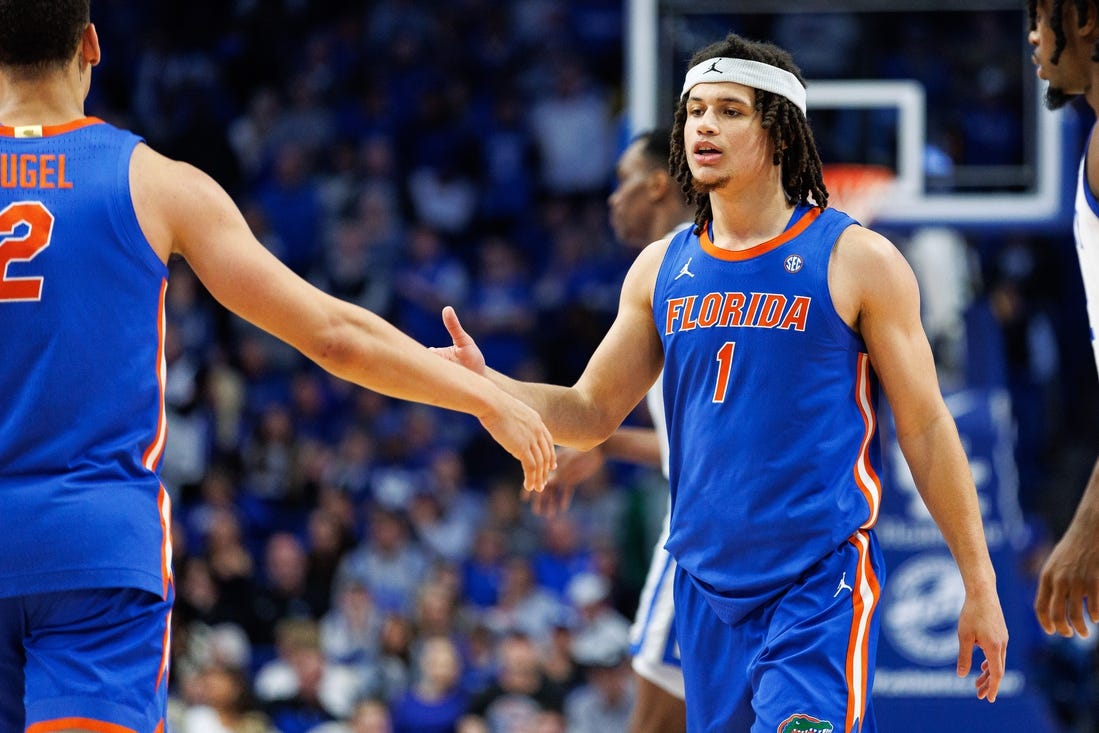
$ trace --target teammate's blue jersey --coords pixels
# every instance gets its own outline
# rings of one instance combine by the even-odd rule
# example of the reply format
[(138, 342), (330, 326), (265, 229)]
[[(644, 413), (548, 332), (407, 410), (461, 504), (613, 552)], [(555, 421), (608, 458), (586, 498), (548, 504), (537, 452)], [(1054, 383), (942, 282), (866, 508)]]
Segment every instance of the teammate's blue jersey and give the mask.
[(665, 349), (664, 389), (670, 439), (672, 510), (668, 548), (682, 568), (698, 581), (718, 613), (732, 621), (792, 582), (808, 568), (876, 520), (880, 497), (880, 450), (876, 428), (877, 385), (862, 340), (837, 314), (827, 286), (828, 262), (838, 236), (855, 221), (835, 210), (799, 207), (783, 235), (748, 250), (734, 253), (714, 247), (709, 229), (696, 236), (688, 229), (672, 239), (658, 274), (653, 297), (654, 318)]
[(129, 186), (129, 164), (138, 138), (92, 117), (63, 126), (0, 128), (0, 379), (0, 596), (102, 586), (140, 588), (165, 596), (170, 575), (169, 501), (157, 475), (165, 437), (163, 327), (163, 303), (168, 270), (150, 247), (137, 222)]

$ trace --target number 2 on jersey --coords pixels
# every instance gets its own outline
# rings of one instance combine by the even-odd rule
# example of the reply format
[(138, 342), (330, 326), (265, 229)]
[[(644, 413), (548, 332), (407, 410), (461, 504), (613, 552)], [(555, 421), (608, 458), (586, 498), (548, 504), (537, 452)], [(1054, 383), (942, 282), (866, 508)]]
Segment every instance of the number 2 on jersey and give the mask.
[(716, 357), (718, 364), (718, 371), (712, 403), (723, 403), (727, 393), (732, 362), (735, 349), (735, 342), (725, 342), (722, 347), (718, 350)]
[[(43, 277), (12, 277), (8, 275), (8, 267), (13, 262), (26, 262), (33, 259), (49, 246), (55, 217), (39, 202), (15, 202), (0, 211), (0, 301), (36, 301), (40, 299), (43, 285)], [(16, 229), (21, 225), (25, 225), (27, 230), (24, 236), (15, 236)]]

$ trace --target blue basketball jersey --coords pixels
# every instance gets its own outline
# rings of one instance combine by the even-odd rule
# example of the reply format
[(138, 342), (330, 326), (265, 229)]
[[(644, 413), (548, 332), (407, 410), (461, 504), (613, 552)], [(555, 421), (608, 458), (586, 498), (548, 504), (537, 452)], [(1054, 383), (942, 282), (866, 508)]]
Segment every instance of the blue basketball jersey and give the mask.
[(67, 125), (51, 127), (0, 127), (0, 343), (4, 361), (0, 375), (0, 597), (92, 587), (136, 587), (166, 597), (170, 574), (169, 501), (157, 475), (165, 439), (163, 313), (167, 269), (151, 248), (138, 225), (130, 193), (129, 164), (139, 138), (91, 117)]
[(784, 234), (748, 250), (733, 253), (714, 246), (709, 228), (698, 235), (687, 229), (672, 239), (656, 279), (652, 309), (665, 352), (664, 391), (670, 441), (672, 512), (667, 547), (681, 567), (694, 578), (718, 614), (731, 623), (795, 581), (804, 571), (844, 543), (858, 530), (875, 525), (880, 498), (880, 459), (875, 410), (878, 389), (862, 340), (837, 314), (827, 286), (829, 258), (839, 235), (855, 221), (832, 209), (799, 206)]

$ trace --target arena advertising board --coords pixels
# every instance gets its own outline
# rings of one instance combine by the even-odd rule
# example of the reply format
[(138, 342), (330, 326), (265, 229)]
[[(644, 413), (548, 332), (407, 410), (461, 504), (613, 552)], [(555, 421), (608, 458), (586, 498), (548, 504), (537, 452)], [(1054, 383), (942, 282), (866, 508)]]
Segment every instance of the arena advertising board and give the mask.
[(947, 394), (947, 403), (956, 421), (976, 485), (992, 560), (995, 565), (1000, 596), (1011, 637), (1006, 672), (995, 704), (977, 700), (973, 683), (982, 657), (976, 650), (972, 673), (965, 679), (956, 676), (958, 643), (955, 626), (965, 597), (961, 577), (939, 530), (924, 505), (891, 430), (891, 421), (883, 414), (884, 500), (876, 529), (886, 559), (887, 577), (881, 605), (878, 662), (873, 697), (880, 730), (970, 732), (1011, 730), (1052, 733), (1041, 694), (1024, 670), (1035, 645), (1044, 643), (1032, 612), (1033, 584), (1021, 576), (1018, 557), (1027, 532), (1018, 503), (1016, 474), (1012, 448), (1011, 404), (1006, 390), (975, 388)]

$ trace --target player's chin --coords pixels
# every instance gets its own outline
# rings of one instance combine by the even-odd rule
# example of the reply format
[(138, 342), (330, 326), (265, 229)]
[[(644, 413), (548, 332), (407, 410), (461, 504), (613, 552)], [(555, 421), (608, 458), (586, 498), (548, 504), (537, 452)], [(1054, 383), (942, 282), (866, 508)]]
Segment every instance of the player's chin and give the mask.
[(720, 175), (715, 172), (707, 170), (702, 170), (692, 176), (692, 187), (695, 192), (701, 194), (708, 194), (724, 187), (730, 179), (729, 177)]
[(1044, 99), (1045, 104), (1048, 110), (1055, 111), (1065, 107), (1080, 95), (1076, 93), (1067, 92), (1065, 89), (1057, 86), (1051, 82), (1050, 86), (1047, 89)]

